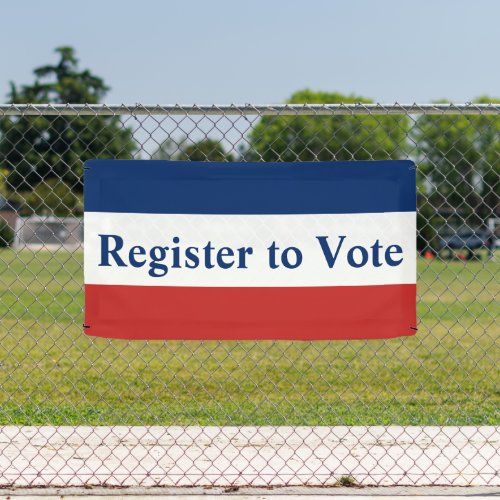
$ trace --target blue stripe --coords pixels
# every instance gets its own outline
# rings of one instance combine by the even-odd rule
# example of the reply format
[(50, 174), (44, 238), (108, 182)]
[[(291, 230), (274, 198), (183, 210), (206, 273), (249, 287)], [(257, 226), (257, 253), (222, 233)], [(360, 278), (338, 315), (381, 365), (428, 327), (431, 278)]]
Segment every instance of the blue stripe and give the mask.
[(94, 212), (206, 214), (295, 214), (408, 212), (416, 210), (416, 188), (414, 163), (410, 161), (303, 162), (291, 163), (233, 163), (138, 160), (92, 160), (85, 163), (84, 187), (85, 191), (85, 211)]

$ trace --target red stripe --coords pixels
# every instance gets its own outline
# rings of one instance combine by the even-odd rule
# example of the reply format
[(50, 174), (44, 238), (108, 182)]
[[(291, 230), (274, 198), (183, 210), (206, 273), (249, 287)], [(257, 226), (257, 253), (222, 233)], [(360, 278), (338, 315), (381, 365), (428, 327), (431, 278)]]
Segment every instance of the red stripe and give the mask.
[(85, 317), (86, 333), (93, 336), (128, 339), (221, 339), (244, 340), (270, 339), (279, 340), (324, 340), (388, 338), (415, 334), (416, 321), (416, 284), (348, 287), (233, 287), (170, 287), (103, 285), (85, 285), (86, 302)]

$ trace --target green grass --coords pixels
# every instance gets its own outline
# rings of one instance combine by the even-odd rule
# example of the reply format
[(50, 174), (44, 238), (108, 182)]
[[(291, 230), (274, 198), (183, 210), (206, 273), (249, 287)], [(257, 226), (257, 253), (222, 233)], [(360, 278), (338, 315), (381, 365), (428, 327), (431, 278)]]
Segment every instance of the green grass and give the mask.
[(494, 324), (500, 310), (494, 299), (499, 291), (498, 276), (500, 269), (499, 261), (463, 262), (419, 261), (419, 330), (415, 336), (384, 341), (316, 342), (194, 342), (130, 342), (87, 337), (83, 333), (82, 253), (0, 250), (0, 424), (98, 424), (339, 425), (413, 424), (422, 425), (499, 424), (498, 361), (499, 328)]

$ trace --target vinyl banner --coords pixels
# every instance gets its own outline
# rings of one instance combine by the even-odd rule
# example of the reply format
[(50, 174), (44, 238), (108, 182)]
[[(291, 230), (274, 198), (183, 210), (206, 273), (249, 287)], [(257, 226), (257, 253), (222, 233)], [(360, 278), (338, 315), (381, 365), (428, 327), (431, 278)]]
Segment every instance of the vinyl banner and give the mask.
[(85, 163), (84, 271), (85, 275), (85, 333), (95, 336), (128, 339), (281, 339), (298, 340), (387, 338), (414, 334), (416, 329), (416, 191), (414, 163), (407, 161), (264, 163), (235, 163), (127, 160), (96, 160)]

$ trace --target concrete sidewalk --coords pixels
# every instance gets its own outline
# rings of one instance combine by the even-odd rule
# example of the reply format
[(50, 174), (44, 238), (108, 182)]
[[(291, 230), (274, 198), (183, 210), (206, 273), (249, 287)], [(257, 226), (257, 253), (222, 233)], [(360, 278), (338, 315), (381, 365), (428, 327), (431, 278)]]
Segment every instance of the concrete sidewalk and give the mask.
[(415, 486), (441, 485), (466, 486), (500, 486), (500, 433), (497, 427), (207, 427), (85, 427), (18, 427), (0, 427), (0, 486), (5, 488), (35, 486), (52, 487), (71, 486), (78, 487), (101, 486), (130, 487), (212, 487), (241, 486), (246, 487), (335, 486), (341, 477), (350, 476), (360, 485)]
[(380, 487), (350, 488), (284, 487), (270, 490), (266, 488), (244, 488), (233, 490), (229, 488), (128, 488), (124, 489), (96, 488), (72, 488), (56, 489), (52, 488), (0, 490), (0, 500), (7, 500), (13, 498), (17, 500), (61, 500), (68, 497), (74, 500), (86, 500), (90, 497), (94, 500), (108, 499), (115, 500), (144, 500), (144, 497), (159, 497), (163, 499), (204, 500), (215, 500), (221, 497), (230, 497), (236, 500), (303, 500), (307, 498), (317, 498), (321, 499), (332, 498), (336, 500), (362, 500), (373, 498), (380, 500), (398, 498), (412, 500), (427, 500), (431, 499), (444, 500), (471, 498), (476, 500), (485, 499), (491, 499), (500, 495), (500, 488), (494, 487)]

